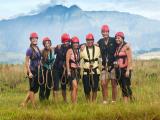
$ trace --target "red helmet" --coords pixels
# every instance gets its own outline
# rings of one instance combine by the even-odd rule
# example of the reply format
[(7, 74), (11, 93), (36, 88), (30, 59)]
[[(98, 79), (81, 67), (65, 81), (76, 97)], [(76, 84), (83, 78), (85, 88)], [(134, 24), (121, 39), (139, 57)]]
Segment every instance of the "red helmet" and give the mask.
[(94, 37), (92, 33), (90, 33), (86, 35), (86, 40), (94, 40)]
[(32, 32), (30, 35), (30, 39), (33, 38), (38, 38), (38, 34), (36, 32)]
[(115, 37), (119, 36), (123, 38), (124, 40), (124, 33), (122, 32), (117, 32), (115, 35)]
[(72, 36), (71, 42), (74, 43), (79, 43), (79, 38), (75, 36), (73, 38)]
[(46, 37), (44, 38), (43, 39), (43, 45), (44, 45), (46, 41), (50, 41), (51, 42), (50, 38)]
[(70, 37), (69, 34), (65, 33), (63, 35), (62, 33), (61, 40), (62, 43), (69, 42), (70, 41)]
[(104, 25), (101, 27), (101, 31), (105, 32), (109, 32), (109, 26), (108, 25)]

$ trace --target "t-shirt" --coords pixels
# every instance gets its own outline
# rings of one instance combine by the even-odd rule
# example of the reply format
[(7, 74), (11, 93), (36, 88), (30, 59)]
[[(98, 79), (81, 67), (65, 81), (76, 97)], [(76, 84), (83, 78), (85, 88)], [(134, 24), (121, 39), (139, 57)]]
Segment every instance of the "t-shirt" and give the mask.
[(33, 72), (37, 67), (38, 69), (38, 66), (40, 62), (41, 58), (41, 54), (39, 50), (38, 52), (36, 51), (32, 51), (34, 50), (30, 47), (31, 48), (28, 48), (26, 52), (26, 56), (29, 56), (30, 58), (30, 68)]
[(67, 51), (70, 47), (71, 46), (66, 47), (63, 43), (60, 48), (56, 47), (55, 50), (56, 60), (55, 58), (54, 67), (56, 69), (63, 69), (63, 65), (65, 64), (66, 60), (66, 55)]
[(109, 37), (109, 40), (107, 46), (105, 43), (103, 38), (98, 41), (99, 46), (101, 51), (102, 59), (102, 65), (105, 66), (106, 66), (106, 62), (108, 66), (112, 66), (114, 61), (115, 61), (115, 56), (114, 56), (116, 49), (117, 45), (115, 39), (116, 38)]

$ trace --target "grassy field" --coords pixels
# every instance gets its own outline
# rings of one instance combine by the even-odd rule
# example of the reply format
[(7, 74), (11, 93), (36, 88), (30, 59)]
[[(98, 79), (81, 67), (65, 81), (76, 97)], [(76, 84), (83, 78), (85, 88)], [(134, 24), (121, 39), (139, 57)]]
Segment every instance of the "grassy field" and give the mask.
[[(101, 89), (98, 93), (98, 97), (96, 103), (86, 103), (84, 95), (81, 80), (80, 82), (78, 92), (78, 102), (76, 105), (72, 105), (70, 99), (70, 94), (68, 89), (68, 102), (67, 104), (62, 101), (61, 94), (57, 103), (52, 100), (52, 93), (50, 97), (50, 100), (42, 103), (39, 102), (37, 93), (36, 99), (38, 107), (36, 110), (32, 108), (31, 104), (28, 105), (27, 108), (22, 108), (18, 105), (24, 100), (28, 89), (28, 82), (24, 75), (25, 71), (23, 65), (0, 65), (0, 120), (52, 120), (56, 119), (61, 120), (68, 120), (75, 119), (82, 120), (80, 119), (91, 120), (123, 120), (160, 120), (160, 86), (159, 88), (160, 82), (160, 61), (156, 60), (150, 61), (134, 61), (134, 68), (132, 80), (132, 87), (133, 91), (136, 101), (133, 103), (124, 104), (121, 97), (121, 92), (119, 87), (118, 90), (118, 101), (114, 104), (105, 104), (107, 105), (102, 104), (102, 100)], [(111, 97), (111, 91), (110, 93), (110, 99)]]

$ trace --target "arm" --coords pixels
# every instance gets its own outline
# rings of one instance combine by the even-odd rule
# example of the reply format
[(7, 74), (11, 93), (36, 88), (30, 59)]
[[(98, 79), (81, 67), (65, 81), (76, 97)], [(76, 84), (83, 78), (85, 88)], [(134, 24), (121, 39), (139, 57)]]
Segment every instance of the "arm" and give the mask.
[(80, 51), (80, 60), (83, 59), (83, 52), (85, 48), (86, 45), (85, 44), (81, 46)]
[(97, 43), (93, 44), (96, 45), (98, 48), (99, 46), (98, 41)]
[(127, 69), (128, 71), (132, 69), (132, 51), (129, 45), (127, 45), (126, 51), (127, 55), (128, 63)]
[(31, 72), (30, 67), (29, 60), (30, 62), (30, 56), (26, 56), (25, 63), (25, 67), (26, 65), (27, 72), (29, 76), (29, 78), (32, 78), (33, 76)]
[(130, 47), (130, 46), (127, 45), (126, 51), (128, 62), (127, 70), (126, 73), (126, 77), (129, 77), (130, 71), (131, 69), (132, 71), (132, 51)]
[(70, 74), (69, 75), (70, 72), (70, 63), (69, 63), (71, 55), (71, 49), (69, 49), (66, 54), (66, 62), (67, 72), (69, 76)]

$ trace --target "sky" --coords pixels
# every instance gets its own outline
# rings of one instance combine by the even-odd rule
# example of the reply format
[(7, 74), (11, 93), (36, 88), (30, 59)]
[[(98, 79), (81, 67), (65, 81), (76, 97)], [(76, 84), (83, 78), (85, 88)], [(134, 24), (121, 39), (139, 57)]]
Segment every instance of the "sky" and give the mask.
[(141, 16), (147, 17), (151, 19), (160, 20), (160, 0), (0, 0), (0, 19), (6, 19), (21, 15), (28, 14), (36, 13), (37, 11), (42, 10), (50, 6), (58, 4), (61, 4), (66, 6), (69, 7), (72, 5), (78, 5), (82, 10), (89, 11), (98, 11), (102, 10), (107, 11), (113, 11), (128, 12), (134, 14), (143, 15)]

